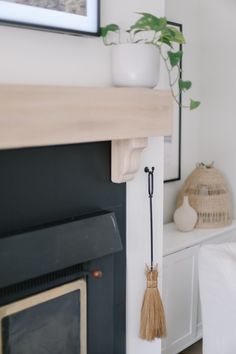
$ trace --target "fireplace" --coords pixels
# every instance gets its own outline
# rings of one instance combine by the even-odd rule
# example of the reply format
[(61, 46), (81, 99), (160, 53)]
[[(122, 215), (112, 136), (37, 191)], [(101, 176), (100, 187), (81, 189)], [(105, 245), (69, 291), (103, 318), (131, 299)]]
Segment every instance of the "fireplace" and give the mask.
[(126, 308), (125, 202), (126, 196), (125, 184), (116, 185), (110, 182), (110, 142), (0, 151), (0, 161), (3, 172), (0, 177), (0, 184), (2, 188), (0, 204), (0, 292), (1, 354), (42, 354), (50, 352), (50, 354), (125, 354)]
[[(145, 275), (136, 277), (143, 272), (143, 266), (149, 258), (147, 226), (145, 220), (148, 220), (145, 183), (142, 172), (145, 166), (159, 166), (155, 184), (159, 194), (154, 207), (156, 215), (155, 236), (159, 265), (161, 266), (162, 247), (163, 137), (171, 135), (172, 129), (172, 98), (170, 92), (138, 88), (64, 87), (48, 86), (0, 85), (0, 161), (1, 165), (0, 184), (0, 242), (20, 233), (25, 229), (38, 227), (80, 216), (88, 215), (102, 211), (114, 212), (124, 250), (49, 273), (14, 281), (0, 289), (0, 307), (68, 283), (86, 276), (87, 286), (87, 332), (88, 354), (155, 353), (160, 349), (160, 343), (155, 343), (150, 347), (149, 343), (141, 342), (138, 336), (139, 313), (145, 284)], [(126, 208), (127, 212), (127, 325), (126, 323)], [(97, 269), (103, 271), (103, 277), (96, 281), (88, 274)], [(9, 259), (6, 274), (15, 266), (14, 259)], [(149, 146), (141, 161), (141, 154), (148, 142)], [(135, 178), (128, 186), (126, 203), (126, 187), (124, 183)], [(50, 148), (35, 148), (40, 146), (53, 146)], [(43, 265), (40, 261), (33, 264)], [(10, 274), (22, 274), (17, 271)], [(26, 253), (25, 260), (31, 252)]]

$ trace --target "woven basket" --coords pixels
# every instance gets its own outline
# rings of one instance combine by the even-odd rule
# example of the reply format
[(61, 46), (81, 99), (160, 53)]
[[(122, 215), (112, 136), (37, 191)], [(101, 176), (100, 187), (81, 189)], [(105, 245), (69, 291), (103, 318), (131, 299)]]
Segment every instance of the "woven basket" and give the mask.
[(226, 182), (220, 171), (211, 165), (208, 166), (203, 164), (199, 164), (186, 180), (179, 194), (177, 202), (177, 207), (182, 206), (184, 195), (188, 195), (190, 204), (197, 212), (198, 218), (196, 228), (217, 228), (226, 226), (232, 223), (232, 205), (229, 190)]

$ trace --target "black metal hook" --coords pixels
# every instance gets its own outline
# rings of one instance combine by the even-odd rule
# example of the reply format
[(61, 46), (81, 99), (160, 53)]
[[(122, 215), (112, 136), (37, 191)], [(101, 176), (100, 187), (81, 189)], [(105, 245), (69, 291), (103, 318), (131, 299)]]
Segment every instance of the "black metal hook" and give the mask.
[(153, 167), (150, 169), (147, 167), (146, 166), (144, 170), (147, 174), (148, 172), (148, 193), (150, 198), (154, 197), (153, 196), (154, 191), (154, 187), (153, 176), (155, 168)]

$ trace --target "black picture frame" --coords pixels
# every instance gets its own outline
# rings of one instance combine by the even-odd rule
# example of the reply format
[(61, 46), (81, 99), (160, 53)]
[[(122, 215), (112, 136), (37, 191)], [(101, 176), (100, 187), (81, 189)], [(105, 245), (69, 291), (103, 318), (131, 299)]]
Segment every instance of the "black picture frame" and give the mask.
[(0, 25), (4, 25), (31, 29), (75, 35), (98, 36), (100, 35), (100, 0), (84, 0), (86, 4), (86, 13), (80, 15), (68, 11), (49, 9), (45, 7), (34, 6), (22, 3), (13, 2), (16, 0), (0, 0)]
[[(173, 129), (173, 137), (164, 137), (164, 183), (167, 183), (181, 180), (181, 139), (182, 117), (182, 110), (181, 106), (182, 102), (182, 95), (180, 91), (179, 96), (179, 100), (180, 104), (178, 107), (175, 101), (173, 104), (174, 106)], [(183, 25), (179, 23), (168, 21), (168, 25), (175, 26), (183, 33)], [(174, 140), (176, 146), (173, 146), (174, 150), (174, 155), (169, 151), (167, 151), (170, 146), (165, 144), (172, 144)], [(182, 59), (180, 62), (180, 79), (182, 79)], [(182, 50), (182, 44), (180, 44), (177, 50)], [(170, 166), (172, 161), (174, 166)], [(173, 159), (173, 161), (170, 160)]]

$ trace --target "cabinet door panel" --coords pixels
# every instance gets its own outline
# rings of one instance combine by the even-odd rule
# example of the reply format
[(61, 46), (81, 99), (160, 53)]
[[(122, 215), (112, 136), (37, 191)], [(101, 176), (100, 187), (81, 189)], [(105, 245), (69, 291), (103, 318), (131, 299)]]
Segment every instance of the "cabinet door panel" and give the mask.
[(167, 326), (168, 335), (165, 342), (163, 342), (163, 348), (166, 354), (174, 354), (185, 348), (187, 346), (193, 341), (196, 336), (197, 326), (197, 285), (197, 257), (198, 245), (184, 250), (168, 256), (164, 257), (163, 290), (163, 299), (166, 312)]
[(198, 340), (202, 338), (202, 322), (201, 305), (200, 299), (199, 284), (198, 266), (198, 255), (197, 257), (197, 265), (196, 269), (197, 285), (197, 327), (196, 340)]
[(197, 330), (196, 339), (198, 339), (202, 338), (202, 319), (201, 310), (201, 306), (199, 290), (198, 288), (198, 302), (197, 300), (198, 305), (196, 306), (198, 306), (197, 313)]

